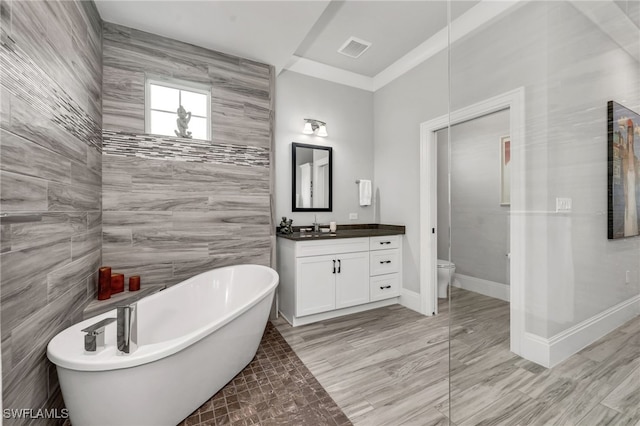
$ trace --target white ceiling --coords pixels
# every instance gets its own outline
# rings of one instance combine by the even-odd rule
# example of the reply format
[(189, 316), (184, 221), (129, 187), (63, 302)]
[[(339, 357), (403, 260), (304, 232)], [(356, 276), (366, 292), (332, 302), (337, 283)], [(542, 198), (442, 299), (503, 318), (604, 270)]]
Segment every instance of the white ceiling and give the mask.
[[(443, 0), (400, 1), (324, 0), (253, 1), (125, 0), (96, 0), (96, 4), (103, 20), (208, 48), (274, 65), (278, 72), (299, 58), (326, 65), (367, 77), (375, 76), (446, 26), (447, 22), (447, 2)], [(373, 43), (370, 49), (357, 59), (347, 57), (336, 52), (351, 35)], [(453, 18), (457, 17), (479, 2), (455, 0), (450, 3)]]
[[(448, 46), (491, 23), (512, 9), (526, 4), (527, 0), (283, 0), (94, 0), (103, 20), (178, 40), (214, 50), (274, 65), (277, 73), (285, 69), (371, 91), (377, 90)], [(570, 0), (572, 4), (635, 58), (639, 56), (637, 45), (637, 28), (640, 24), (640, 3), (636, 0), (613, 0), (598, 2)], [(350, 36), (372, 42), (372, 46), (358, 59), (346, 57), (336, 52)], [(447, 28), (449, 6), (452, 25)]]
[[(342, 69), (371, 77), (375, 76), (400, 58), (432, 36), (447, 25), (447, 1), (345, 1), (343, 2), (332, 2), (300, 47), (294, 52), (297, 56)], [(356, 59), (345, 56), (336, 52), (350, 36), (373, 43), (363, 55)], [(452, 17), (459, 15), (477, 3), (477, 1), (456, 1), (452, 8)]]
[(210, 49), (274, 65), (279, 69), (287, 62), (330, 2), (329, 0), (300, 1), (238, 1), (142, 0), (95, 0), (96, 5), (103, 20), (109, 22), (152, 33)]

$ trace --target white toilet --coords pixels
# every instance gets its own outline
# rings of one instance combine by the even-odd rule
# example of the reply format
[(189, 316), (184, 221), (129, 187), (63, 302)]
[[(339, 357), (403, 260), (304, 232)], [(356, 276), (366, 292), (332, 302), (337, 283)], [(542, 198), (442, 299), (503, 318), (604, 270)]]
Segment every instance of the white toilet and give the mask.
[(449, 281), (454, 282), (455, 264), (451, 262), (443, 260), (437, 259), (438, 281), (438, 298), (447, 298), (448, 294), (447, 290), (448, 290)]

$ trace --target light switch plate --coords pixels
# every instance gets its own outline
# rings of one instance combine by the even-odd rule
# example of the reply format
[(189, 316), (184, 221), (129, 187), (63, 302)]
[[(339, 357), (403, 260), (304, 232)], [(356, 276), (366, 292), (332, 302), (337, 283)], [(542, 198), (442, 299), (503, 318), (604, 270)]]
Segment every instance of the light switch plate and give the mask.
[(572, 199), (570, 198), (563, 198), (560, 197), (556, 198), (556, 212), (571, 212), (572, 210)]
[(357, 220), (358, 218), (358, 213), (350, 213), (349, 215), (349, 219), (352, 220)]

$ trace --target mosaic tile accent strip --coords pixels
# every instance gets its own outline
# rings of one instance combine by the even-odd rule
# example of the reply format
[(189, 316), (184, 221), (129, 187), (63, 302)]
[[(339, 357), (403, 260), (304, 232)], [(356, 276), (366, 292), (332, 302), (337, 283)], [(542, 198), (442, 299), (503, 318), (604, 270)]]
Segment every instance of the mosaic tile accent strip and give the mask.
[(249, 365), (230, 382), (178, 426), (251, 425), (259, 425), (263, 426), (280, 425), (346, 426), (352, 424), (346, 416), (293, 351), (273, 325), (268, 323), (255, 358)]
[(178, 161), (235, 165), (240, 166), (261, 167), (268, 168), (270, 163), (269, 148), (219, 143), (203, 140), (170, 137), (166, 136), (113, 131), (103, 129), (103, 153), (116, 156)]
[(101, 132), (101, 126), (84, 111), (82, 107), (69, 96), (62, 87), (58, 84), (19, 47), (10, 36), (3, 32), (0, 47), (0, 81), (10, 92), (33, 108), (80, 140), (99, 151), (102, 149)]

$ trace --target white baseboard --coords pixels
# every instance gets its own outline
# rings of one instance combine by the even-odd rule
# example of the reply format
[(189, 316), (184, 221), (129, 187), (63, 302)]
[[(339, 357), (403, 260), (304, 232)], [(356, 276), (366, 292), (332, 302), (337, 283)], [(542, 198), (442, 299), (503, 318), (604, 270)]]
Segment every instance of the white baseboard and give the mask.
[(402, 288), (400, 297), (399, 302), (402, 306), (420, 313), (421, 307), (421, 298), (419, 293), (409, 290)]
[(640, 314), (640, 294), (630, 299), (604, 311), (548, 339), (529, 333), (525, 333), (522, 343), (522, 351), (521, 355), (525, 358), (548, 368), (554, 367), (578, 352)]
[(549, 365), (553, 367), (589, 345), (627, 322), (640, 314), (640, 294), (630, 299), (604, 311), (548, 339), (550, 348)]
[(545, 367), (550, 368), (550, 364), (549, 360), (550, 356), (550, 352), (549, 339), (547, 339), (531, 333), (525, 332), (521, 340), (520, 339), (521, 349), (520, 356), (530, 361)]
[(505, 284), (495, 282), (474, 277), (456, 273), (454, 275), (454, 286), (467, 290), (509, 302), (510, 300), (510, 286)]
[(399, 303), (399, 297), (394, 297), (388, 299), (367, 303), (346, 308), (337, 309), (321, 313), (308, 315), (301, 317), (288, 317), (280, 311), (280, 314), (288, 323), (294, 327), (298, 326), (305, 325), (324, 320), (331, 319), (351, 314), (382, 307), (388, 306)]

